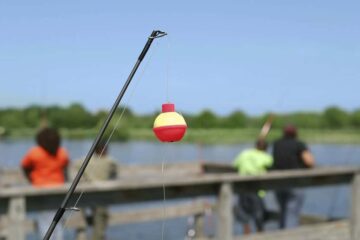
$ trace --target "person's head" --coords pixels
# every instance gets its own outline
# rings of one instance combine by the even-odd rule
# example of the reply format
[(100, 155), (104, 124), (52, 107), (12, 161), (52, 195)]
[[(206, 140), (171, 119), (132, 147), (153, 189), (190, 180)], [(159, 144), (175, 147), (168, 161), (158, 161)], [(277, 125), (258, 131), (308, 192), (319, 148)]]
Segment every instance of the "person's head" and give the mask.
[(100, 155), (100, 154), (105, 155), (107, 154), (107, 148), (106, 141), (102, 140), (98, 143), (98, 144), (95, 149), (95, 154)]
[(283, 129), (283, 136), (286, 138), (296, 138), (297, 136), (297, 128), (293, 125), (290, 124), (286, 125)]
[(262, 151), (266, 151), (268, 146), (267, 142), (265, 141), (267, 140), (262, 139), (258, 139), (255, 144), (256, 148), (257, 149)]
[(39, 131), (36, 137), (36, 141), (38, 145), (48, 152), (50, 154), (54, 156), (57, 154), (57, 151), (60, 146), (61, 141), (60, 136), (57, 130), (52, 128), (43, 128), (43, 129)]

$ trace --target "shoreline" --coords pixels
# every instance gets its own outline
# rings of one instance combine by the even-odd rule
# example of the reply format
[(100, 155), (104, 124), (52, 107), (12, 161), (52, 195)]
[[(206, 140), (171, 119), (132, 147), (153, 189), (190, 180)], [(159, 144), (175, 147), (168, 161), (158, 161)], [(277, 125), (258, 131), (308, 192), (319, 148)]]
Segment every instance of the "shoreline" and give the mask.
[[(252, 143), (256, 139), (259, 133), (259, 129), (245, 128), (247, 129), (238, 128), (236, 129), (188, 129), (187, 133), (182, 141), (187, 143), (210, 144), (225, 144)], [(360, 144), (360, 130), (356, 129), (299, 129), (299, 138), (308, 143), (344, 144)], [(113, 138), (114, 141), (130, 141), (134, 140), (151, 141), (157, 141), (153, 133), (152, 129), (139, 128), (135, 129), (126, 129), (122, 132), (119, 128)], [(97, 133), (97, 129), (60, 129), (61, 134), (64, 138), (71, 139), (93, 139)], [(17, 129), (12, 131), (4, 138), (13, 139), (24, 139), (33, 138), (36, 133), (36, 129)], [(271, 142), (280, 137), (282, 132), (281, 129), (272, 129), (269, 134), (267, 140)]]

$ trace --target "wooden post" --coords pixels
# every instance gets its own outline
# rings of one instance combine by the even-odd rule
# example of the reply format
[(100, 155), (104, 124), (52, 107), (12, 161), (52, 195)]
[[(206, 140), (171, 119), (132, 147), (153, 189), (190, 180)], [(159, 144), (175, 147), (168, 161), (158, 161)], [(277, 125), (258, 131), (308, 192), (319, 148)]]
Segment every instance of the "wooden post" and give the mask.
[(78, 211), (80, 212), (75, 212), (72, 216), (72, 218), (69, 218), (65, 225), (70, 227), (72, 224), (75, 228), (75, 239), (78, 240), (87, 240), (87, 227), (88, 227), (85, 217), (86, 219), (85, 214), (82, 213), (82, 211)]
[(86, 240), (87, 238), (86, 232), (86, 228), (80, 227), (81, 228), (77, 228), (75, 231), (75, 236), (76, 234), (75, 239), (78, 240)]
[(352, 240), (356, 240), (360, 239), (360, 173), (358, 173), (354, 175), (354, 176), (352, 184), (352, 209), (351, 214), (352, 212), (350, 225), (351, 233), (351, 238)]
[(217, 217), (218, 215), (217, 224), (217, 239), (220, 240), (232, 240), (233, 238), (233, 208), (232, 210), (233, 194), (232, 187), (231, 183), (222, 183), (220, 189), (217, 210)]
[(23, 197), (14, 197), (9, 200), (8, 215), (9, 222), (8, 229), (7, 234), (8, 232), (8, 240), (25, 240), (26, 238), (25, 227), (26, 205), (25, 198)]
[(206, 237), (204, 235), (204, 213), (199, 213), (201, 214), (196, 214), (195, 217), (195, 224), (194, 222), (195, 228), (196, 238), (202, 238)]

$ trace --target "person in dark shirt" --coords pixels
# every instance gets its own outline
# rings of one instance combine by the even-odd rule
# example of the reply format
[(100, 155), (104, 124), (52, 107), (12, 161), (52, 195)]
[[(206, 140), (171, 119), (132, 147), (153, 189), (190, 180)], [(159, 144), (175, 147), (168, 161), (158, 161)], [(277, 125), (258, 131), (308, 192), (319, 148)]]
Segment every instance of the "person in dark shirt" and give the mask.
[[(312, 154), (307, 147), (305, 143), (297, 139), (297, 130), (295, 126), (291, 125), (287, 125), (283, 130), (283, 137), (273, 143), (273, 154), (274, 160), (273, 169), (278, 170), (301, 169), (314, 167), (315, 162)], [(295, 227), (299, 225), (299, 218), (304, 199), (304, 195), (303, 191), (296, 189), (284, 189), (276, 192), (276, 196), (280, 209), (280, 219), (279, 224), (281, 229)]]

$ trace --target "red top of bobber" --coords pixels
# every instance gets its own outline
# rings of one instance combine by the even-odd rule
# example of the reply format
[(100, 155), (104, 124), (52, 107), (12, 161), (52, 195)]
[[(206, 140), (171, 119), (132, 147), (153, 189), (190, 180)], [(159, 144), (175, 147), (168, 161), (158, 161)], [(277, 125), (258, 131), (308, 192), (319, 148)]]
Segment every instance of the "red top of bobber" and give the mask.
[(175, 110), (175, 105), (171, 103), (165, 103), (167, 104), (162, 104), (162, 111), (163, 113), (168, 112), (174, 112)]

